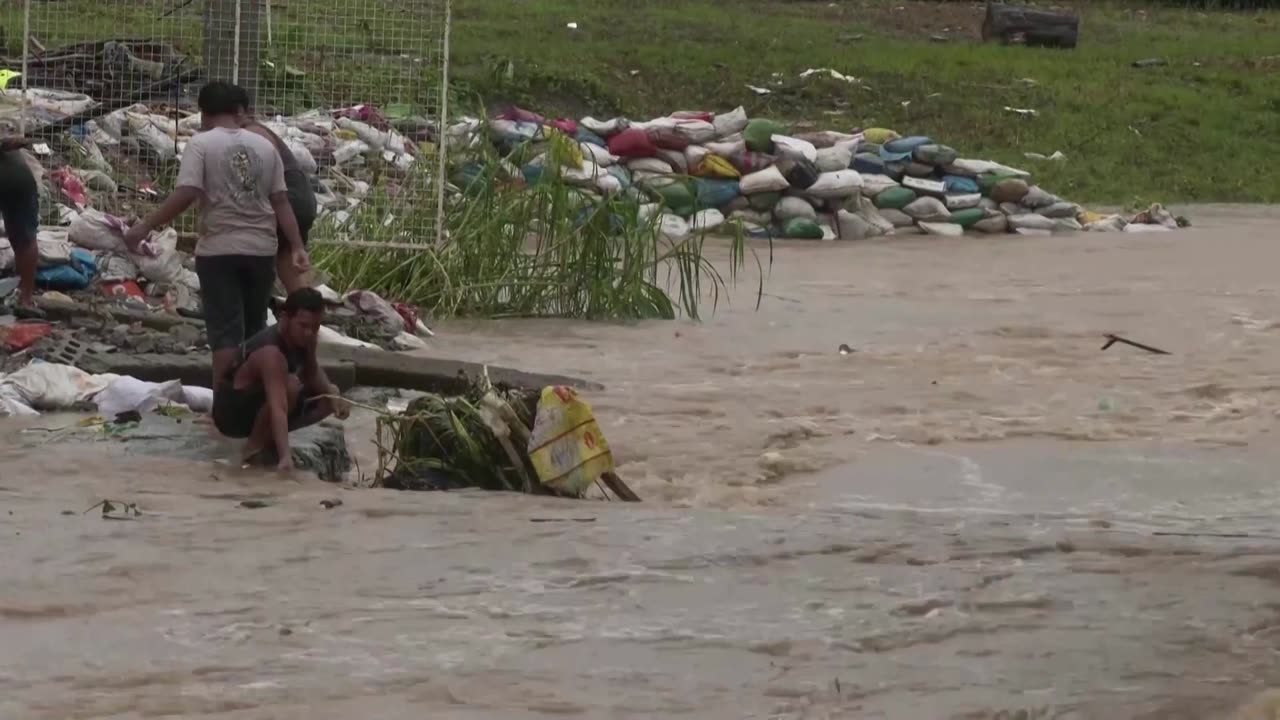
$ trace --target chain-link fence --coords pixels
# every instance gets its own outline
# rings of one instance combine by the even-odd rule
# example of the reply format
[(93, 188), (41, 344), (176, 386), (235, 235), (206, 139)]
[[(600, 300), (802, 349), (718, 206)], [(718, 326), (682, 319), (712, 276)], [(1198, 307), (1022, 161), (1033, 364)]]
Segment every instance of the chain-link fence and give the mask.
[(116, 214), (135, 214), (169, 191), (185, 142), (200, 128), (194, 97), (206, 79), (230, 80), (245, 86), (255, 101), (255, 113), (283, 138), (311, 176), (322, 208), (313, 236), (316, 242), (411, 243), (435, 241), (442, 204), (436, 131), (446, 112), (448, 0), (12, 0), (3, 7), (3, 98), (0, 123), (45, 143), (37, 148), (48, 171), (72, 170), (63, 184), (50, 183), (54, 202), (45, 203), (47, 216), (77, 204), (74, 185), (83, 185), (85, 205)]

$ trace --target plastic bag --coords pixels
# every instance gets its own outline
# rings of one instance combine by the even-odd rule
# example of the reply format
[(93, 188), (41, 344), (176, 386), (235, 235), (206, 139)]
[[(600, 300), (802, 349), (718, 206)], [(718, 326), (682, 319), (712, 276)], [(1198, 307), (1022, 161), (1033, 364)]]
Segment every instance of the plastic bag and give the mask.
[(1025, 207), (1037, 210), (1048, 207), (1060, 202), (1060, 198), (1048, 192), (1037, 186), (1031, 186), (1019, 201)]
[(653, 142), (648, 133), (642, 129), (628, 128), (609, 137), (608, 144), (608, 149), (610, 153), (621, 158), (635, 158), (652, 157), (657, 154), (658, 148)]
[(68, 239), (77, 246), (91, 250), (104, 251), (124, 251), (123, 235), (125, 228), (124, 220), (91, 208), (84, 211), (71, 225), (68, 231)]
[(600, 120), (590, 117), (585, 117), (579, 123), (580, 127), (584, 128), (604, 138), (609, 138), (627, 128), (628, 124), (626, 120), (618, 118), (607, 120)]
[(824, 233), (820, 225), (812, 220), (801, 218), (795, 218), (783, 224), (782, 230), (783, 237), (791, 239), (823, 239)]
[(660, 217), (658, 225), (660, 234), (664, 237), (673, 242), (681, 242), (689, 237), (691, 230), (689, 224), (683, 218), (667, 213), (663, 213)]
[(745, 151), (734, 155), (730, 159), (735, 168), (744, 174), (758, 172), (766, 169), (774, 165), (776, 161), (774, 156), (763, 153), (749, 151)]
[(756, 152), (769, 153), (773, 152), (773, 135), (784, 135), (786, 131), (785, 127), (780, 124), (770, 120), (758, 118), (750, 120), (742, 131), (743, 138), (746, 143), (748, 149)]
[(798, 197), (783, 197), (773, 209), (774, 218), (783, 223), (790, 220), (799, 218), (817, 221), (817, 211), (808, 201)]
[(928, 195), (942, 198), (946, 193), (946, 187), (944, 182), (916, 177), (905, 177), (902, 182), (902, 186), (911, 190), (919, 195)]
[(671, 165), (674, 171), (683, 174), (688, 174), (689, 169), (687, 160), (683, 152), (674, 150), (664, 149), (658, 149), (656, 156)]
[(931, 139), (925, 136), (911, 136), (890, 140), (882, 144), (880, 155), (887, 162), (905, 161), (911, 159), (916, 148), (933, 143)]
[(862, 180), (862, 187), (860, 191), (865, 197), (874, 198), (885, 191), (899, 186), (898, 182), (887, 176), (880, 174), (864, 174), (860, 173)]
[(730, 159), (740, 153), (747, 152), (745, 141), (740, 140), (729, 142), (716, 142), (710, 143), (705, 146), (707, 150), (716, 155), (723, 158)]
[(1009, 232), (1009, 221), (1007, 216), (1002, 213), (997, 212), (992, 214), (987, 211), (987, 216), (972, 226), (974, 230), (989, 234), (1000, 234)]
[(684, 151), (684, 153), (688, 167), (692, 170), (696, 168), (711, 151), (700, 145), (689, 145)]
[(95, 263), (98, 269), (98, 276), (101, 281), (107, 283), (134, 280), (139, 276), (139, 271), (135, 263), (126, 255), (110, 251), (97, 253), (95, 257)]
[(749, 119), (744, 107), (740, 106), (732, 111), (714, 116), (712, 122), (716, 137), (723, 138), (743, 131), (747, 126)]
[(699, 208), (722, 208), (739, 196), (740, 184), (737, 180), (697, 178), (693, 180), (695, 198)]
[(1039, 209), (1040, 214), (1056, 219), (1068, 218), (1075, 219), (1080, 214), (1081, 210), (1080, 206), (1074, 203), (1060, 201)]
[(879, 209), (879, 214), (895, 228), (909, 227), (915, 224), (915, 220), (904, 212), (902, 210), (890, 208)]
[(527, 450), (530, 461), (540, 481), (560, 493), (578, 497), (603, 474), (614, 470), (614, 463), (609, 446), (588, 404), (571, 388), (563, 386), (551, 386), (543, 389), (539, 402), (534, 424)]
[(913, 160), (904, 164), (903, 169), (905, 175), (923, 179), (930, 178), (934, 175), (935, 169), (931, 166)]
[(932, 197), (919, 197), (902, 209), (905, 214), (920, 222), (946, 222), (952, 214), (941, 201)]
[(741, 173), (730, 161), (718, 156), (707, 154), (693, 168), (692, 174), (705, 177), (736, 178), (740, 177)]
[(815, 164), (820, 172), (832, 172), (849, 169), (853, 160), (853, 148), (848, 145), (837, 145), (832, 147), (818, 150), (816, 154)]
[(579, 127), (574, 137), (577, 141), (603, 147), (607, 147), (607, 141), (599, 135), (583, 127)]
[(666, 127), (651, 127), (647, 131), (651, 143), (658, 148), (683, 152), (691, 144), (688, 137), (674, 128)]
[(805, 190), (805, 194), (818, 198), (826, 199), (843, 198), (857, 194), (862, 184), (861, 175), (855, 171), (846, 169), (833, 172), (821, 173), (813, 184)]
[(181, 255), (177, 251), (177, 232), (170, 227), (159, 233), (152, 233), (148, 240), (158, 253), (154, 256), (142, 255), (129, 255), (130, 259), (135, 262), (141, 275), (153, 283), (162, 284), (180, 284), (194, 288), (200, 287), (195, 274), (183, 267)]
[(1011, 216), (1008, 218), (1010, 227), (1015, 231), (1026, 230), (1037, 230), (1052, 231), (1057, 224), (1054, 220), (1035, 213), (1028, 213), (1021, 215)]
[(950, 175), (943, 176), (943, 182), (947, 193), (962, 194), (980, 193), (981, 189), (976, 179), (964, 176)]
[(647, 187), (662, 203), (671, 213), (683, 218), (692, 215), (695, 211), (695, 197), (687, 182), (671, 178), (656, 183), (652, 183)]
[(24, 404), (36, 410), (65, 410), (73, 408), (77, 403), (87, 402), (107, 387), (117, 376), (111, 375), (92, 375), (69, 365), (41, 362), (34, 362), (0, 379), (0, 388), (6, 388)]
[(983, 197), (977, 192), (968, 194), (957, 194), (947, 195), (944, 200), (948, 209), (954, 211), (973, 208), (978, 208)]
[(752, 195), (758, 193), (779, 192), (791, 186), (776, 165), (762, 170), (745, 175), (740, 182), (740, 192), (744, 195)]
[(955, 237), (962, 236), (964, 231), (962, 227), (956, 224), (945, 222), (921, 222), (918, 227), (927, 234), (932, 235)]
[(42, 266), (37, 269), (35, 280), (37, 287), (48, 290), (82, 290), (89, 286), (96, 274), (96, 263), (93, 254), (81, 248), (71, 249), (69, 262)]
[(582, 157), (589, 159), (597, 165), (606, 167), (614, 164), (619, 160), (604, 147), (589, 143), (579, 143), (578, 146), (580, 150)]
[(696, 233), (704, 233), (712, 231), (721, 226), (725, 221), (724, 215), (719, 210), (713, 209), (706, 209), (700, 211), (694, 215), (690, 223), (692, 231)]
[(917, 195), (909, 189), (900, 186), (886, 189), (875, 196), (874, 201), (875, 207), (882, 209), (901, 209), (917, 199)]
[(155, 383), (144, 381), (128, 376), (121, 376), (112, 380), (95, 398), (99, 413), (107, 418), (114, 418), (120, 414), (131, 411), (142, 413), (151, 411), (162, 405), (184, 403), (181, 381), (173, 380), (162, 383)]
[(884, 217), (881, 211), (870, 205), (865, 205), (857, 210), (855, 214), (859, 216), (875, 229), (875, 235), (886, 235), (894, 232), (895, 228), (894, 224)]
[(375, 293), (365, 290), (353, 290), (344, 295), (344, 304), (361, 316), (374, 322), (388, 334), (393, 334), (406, 331), (413, 331), (412, 327), (406, 326), (405, 320), (393, 306)]

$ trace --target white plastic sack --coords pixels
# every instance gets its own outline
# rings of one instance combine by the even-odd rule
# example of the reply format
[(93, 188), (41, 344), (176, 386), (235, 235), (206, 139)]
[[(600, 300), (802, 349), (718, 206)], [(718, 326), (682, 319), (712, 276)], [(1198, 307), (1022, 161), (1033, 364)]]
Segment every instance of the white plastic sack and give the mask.
[(991, 173), (1009, 174), (1023, 178), (1030, 177), (1031, 173), (1020, 169), (1010, 167), (994, 161), (975, 159), (957, 159), (950, 165), (944, 168), (945, 174), (950, 174), (974, 177), (984, 174)]
[(177, 231), (167, 227), (164, 231), (152, 234), (148, 240), (158, 251), (157, 256), (137, 255), (130, 256), (137, 265), (140, 273), (153, 283), (174, 285), (181, 284), (190, 287), (198, 288), (199, 284), (193, 273), (183, 267), (181, 255), (177, 252)]
[(948, 220), (952, 214), (940, 200), (930, 197), (920, 197), (903, 208), (903, 212), (915, 220), (922, 222), (942, 222)]
[(1054, 220), (1035, 213), (1028, 213), (1026, 214), (1009, 216), (1009, 222), (1010, 226), (1014, 231), (1033, 230), (1052, 231), (1057, 224)]
[(717, 136), (716, 130), (713, 124), (704, 120), (690, 119), (675, 119), (675, 123), (671, 128), (679, 135), (687, 139), (692, 143), (699, 144), (714, 140)]
[(913, 218), (900, 210), (889, 208), (877, 210), (881, 217), (886, 221), (890, 223), (893, 228), (901, 228), (913, 226), (915, 222)]
[(730, 159), (738, 154), (746, 151), (746, 145), (744, 140), (726, 141), (709, 143), (705, 146), (710, 152), (722, 158)]
[(664, 213), (660, 219), (659, 228), (662, 235), (673, 242), (679, 242), (687, 239), (690, 233), (691, 229), (688, 223), (683, 219), (675, 215)]
[(861, 187), (862, 181), (861, 175), (856, 171), (847, 169), (838, 171), (821, 173), (814, 184), (805, 190), (805, 194), (817, 198), (825, 199), (846, 198), (857, 194)]
[(126, 226), (123, 219), (89, 208), (84, 211), (71, 225), (68, 231), (68, 239), (79, 247), (95, 251), (124, 251), (123, 234)]
[(354, 290), (347, 293), (344, 299), (345, 304), (367, 319), (373, 320), (388, 333), (398, 333), (406, 330), (404, 318), (399, 314), (391, 304), (373, 292), (365, 290)]
[(782, 198), (773, 210), (774, 217), (781, 223), (798, 218), (812, 220), (817, 220), (817, 210), (806, 200), (800, 197), (788, 196)]
[(177, 380), (160, 383), (147, 382), (128, 376), (120, 376), (111, 381), (95, 398), (100, 414), (109, 419), (128, 411), (148, 412), (166, 404), (181, 404), (184, 400), (181, 383)]
[(126, 255), (115, 252), (106, 251), (95, 254), (95, 262), (97, 269), (97, 279), (106, 282), (116, 282), (128, 280), (135, 280), (139, 275), (139, 271), (135, 263)]
[(724, 215), (719, 210), (713, 209), (706, 209), (696, 213), (691, 219), (690, 226), (693, 232), (698, 233), (705, 233), (713, 231), (722, 225), (725, 221)]
[(977, 222), (971, 227), (976, 231), (989, 234), (1001, 234), (1009, 231), (1009, 222), (1008, 217), (1001, 213), (997, 212)]
[(860, 191), (863, 196), (873, 198), (888, 189), (899, 186), (899, 183), (887, 175), (879, 174), (862, 174), (862, 186)]
[(959, 194), (947, 195), (945, 198), (946, 207), (950, 210), (957, 210), (977, 207), (982, 199), (981, 193), (971, 193), (969, 194)]
[(318, 169), (318, 165), (309, 146), (298, 140), (294, 139), (282, 139), (285, 145), (297, 161), (300, 170), (308, 176), (315, 175)]
[(627, 121), (623, 119), (617, 118), (606, 120), (600, 120), (590, 117), (585, 117), (579, 123), (581, 126), (598, 135), (607, 138), (615, 134), (628, 127)]
[(47, 265), (68, 264), (71, 259), (71, 244), (64, 232), (40, 230), (37, 235), (37, 244), (40, 262)]
[(626, 163), (627, 168), (633, 172), (647, 172), (661, 174), (671, 174), (675, 171), (672, 166), (663, 160), (656, 158), (640, 158), (631, 160)]
[(182, 403), (189, 407), (192, 411), (200, 413), (207, 413), (211, 412), (213, 403), (213, 393), (212, 389), (200, 387), (182, 386)]
[(117, 376), (109, 375), (92, 375), (72, 366), (54, 363), (34, 362), (0, 380), (0, 388), (8, 388), (10, 393), (24, 404), (36, 410), (64, 410), (72, 408), (75, 404), (88, 401), (106, 388)]
[(618, 161), (618, 157), (611, 154), (608, 149), (592, 143), (579, 143), (579, 146), (585, 158), (590, 160), (599, 166), (606, 167), (614, 164)]
[(958, 237), (963, 235), (963, 228), (959, 225), (953, 223), (935, 222), (922, 222), (918, 225), (926, 234), (953, 237)]
[(351, 163), (367, 154), (371, 151), (371, 147), (359, 139), (344, 141), (335, 148), (333, 152), (334, 165), (341, 166)]
[(1123, 231), (1129, 233), (1148, 233), (1169, 232), (1171, 229), (1162, 225), (1138, 223), (1130, 223), (1124, 226)]
[(415, 335), (406, 332), (402, 332), (394, 338), (391, 343), (392, 347), (397, 350), (404, 351), (422, 350), (428, 347), (427, 343), (422, 339)]
[[(336, 123), (339, 127), (354, 132), (360, 140), (371, 147), (380, 151), (389, 150), (397, 154), (404, 154), (408, 148), (408, 143), (405, 138), (394, 130), (384, 132), (365, 123), (347, 118), (337, 118)], [(491, 125), (505, 122), (507, 121), (494, 120)]]
[(1081, 209), (1078, 204), (1063, 201), (1054, 203), (1048, 206), (1039, 209), (1040, 214), (1056, 219), (1063, 218), (1068, 218), (1075, 219), (1080, 213)]
[(1112, 215), (1102, 219), (1088, 224), (1084, 226), (1085, 230), (1091, 232), (1120, 232), (1126, 229), (1127, 222), (1121, 215)]
[(1060, 198), (1044, 190), (1038, 186), (1032, 186), (1026, 195), (1024, 195), (1020, 202), (1023, 206), (1036, 210), (1049, 207), (1060, 202)]
[[(177, 159), (177, 151), (175, 145), (175, 138), (155, 125), (152, 114), (126, 113), (127, 122), (131, 134), (141, 139), (146, 146), (160, 159), (164, 161), (171, 161)], [(162, 116), (156, 116), (163, 120), (168, 121)]]
[(883, 230), (881, 230), (856, 213), (841, 209), (837, 214), (837, 226), (840, 240), (859, 240), (878, 235), (883, 234)]
[(687, 164), (691, 168), (695, 168), (710, 152), (708, 149), (700, 145), (689, 145), (684, 152)]
[(775, 147), (775, 152), (778, 156), (795, 160), (803, 159), (812, 162), (817, 159), (817, 149), (812, 143), (795, 138), (782, 135), (773, 135), (771, 139)]
[(770, 192), (779, 192), (790, 187), (789, 183), (776, 166), (771, 167), (743, 176), (740, 182), (740, 194), (749, 195)]
[(657, 157), (663, 160), (673, 168), (673, 171), (682, 174), (688, 174), (689, 170), (688, 162), (683, 151), (679, 151), (664, 149), (660, 149), (657, 153)]
[(22, 417), (37, 416), (41, 414), (25, 403), (14, 388), (0, 385), (0, 417)]
[(826, 149), (817, 150), (815, 165), (820, 172), (834, 172), (849, 169), (853, 156), (852, 148), (847, 145), (837, 145)]
[(880, 210), (869, 204), (865, 204), (855, 213), (875, 229), (875, 235), (884, 235), (893, 233), (895, 229), (895, 225), (884, 216)]
[(912, 190), (919, 195), (932, 195), (940, 197), (946, 195), (946, 187), (944, 182), (940, 181), (917, 177), (904, 177), (902, 181), (902, 186)]
[(714, 116), (712, 123), (714, 127), (716, 137), (721, 138), (740, 132), (745, 129), (749, 121), (747, 113), (744, 107), (740, 106), (732, 111)]
[(1053, 218), (1055, 225), (1053, 229), (1054, 232), (1077, 232), (1083, 230), (1083, 226), (1074, 218), (1066, 217), (1068, 218)]

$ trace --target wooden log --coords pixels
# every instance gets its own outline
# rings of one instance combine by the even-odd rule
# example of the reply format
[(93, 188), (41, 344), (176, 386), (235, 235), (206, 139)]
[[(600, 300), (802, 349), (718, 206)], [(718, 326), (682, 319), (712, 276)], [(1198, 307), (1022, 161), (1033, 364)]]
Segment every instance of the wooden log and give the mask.
[(1079, 16), (1070, 13), (1037, 9), (1024, 6), (990, 2), (986, 6), (986, 13), (982, 29), (983, 41), (999, 41), (1004, 44), (1023, 44), (1029, 46), (1071, 49), (1076, 47), (1079, 28)]

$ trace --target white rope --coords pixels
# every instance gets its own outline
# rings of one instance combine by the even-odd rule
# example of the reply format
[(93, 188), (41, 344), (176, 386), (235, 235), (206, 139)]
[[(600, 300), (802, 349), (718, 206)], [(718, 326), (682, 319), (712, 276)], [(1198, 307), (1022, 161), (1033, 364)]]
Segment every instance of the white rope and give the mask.
[(451, 0), (445, 0), (445, 11), (442, 47), (442, 70), (440, 84), (440, 114), (437, 131), (437, 150), (438, 156), (436, 236), (435, 243), (437, 247), (443, 246), (445, 235), (445, 196), (447, 165), (447, 141), (450, 57), (451, 19)]

